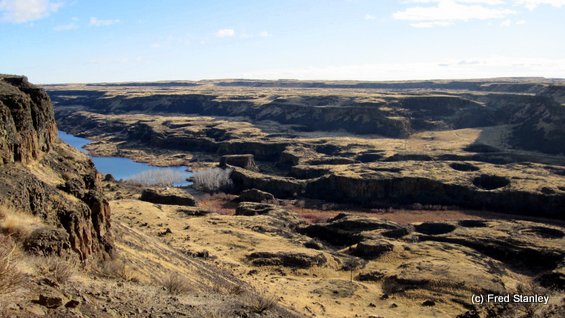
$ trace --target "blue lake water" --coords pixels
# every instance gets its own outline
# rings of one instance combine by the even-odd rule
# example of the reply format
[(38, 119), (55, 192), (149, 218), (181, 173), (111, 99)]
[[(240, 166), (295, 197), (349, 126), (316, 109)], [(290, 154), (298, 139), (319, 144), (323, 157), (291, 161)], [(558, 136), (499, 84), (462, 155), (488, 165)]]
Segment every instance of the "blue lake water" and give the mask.
[[(116, 180), (120, 180), (121, 179), (126, 180), (142, 173), (150, 173), (156, 171), (165, 171), (173, 174), (177, 177), (174, 183), (175, 186), (185, 186), (191, 183), (185, 180), (190, 177), (192, 174), (185, 169), (187, 168), (182, 166), (172, 167), (157, 167), (144, 163), (140, 163), (127, 158), (117, 157), (106, 157), (90, 156), (98, 171), (105, 174), (112, 174)], [(58, 131), (59, 137), (60, 139), (84, 153), (88, 153), (83, 147), (92, 141), (69, 134), (62, 131)]]

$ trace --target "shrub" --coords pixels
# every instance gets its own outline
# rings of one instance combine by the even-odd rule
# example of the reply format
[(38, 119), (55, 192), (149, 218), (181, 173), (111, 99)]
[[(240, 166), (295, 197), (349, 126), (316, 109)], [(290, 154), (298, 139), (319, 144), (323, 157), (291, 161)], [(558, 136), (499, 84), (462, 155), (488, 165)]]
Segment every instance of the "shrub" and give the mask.
[(165, 277), (162, 282), (164, 288), (171, 294), (180, 294), (188, 292), (191, 288), (190, 289), (191, 284), (185, 277), (177, 273), (171, 273)]
[(152, 185), (163, 186), (172, 186), (176, 183), (180, 183), (186, 181), (187, 174), (183, 172), (177, 170), (171, 169), (157, 169), (153, 170), (148, 170), (129, 177), (126, 181), (134, 184), (150, 186)]
[(196, 189), (207, 192), (217, 192), (221, 190), (227, 190), (233, 184), (230, 178), (231, 173), (233, 169), (210, 168), (212, 169), (203, 170), (194, 172), (192, 179), (194, 184), (193, 185)]
[(15, 291), (24, 283), (24, 275), (18, 270), (16, 262), (17, 259), (16, 246), (9, 237), (0, 236), (0, 294), (2, 297)]
[(64, 284), (71, 278), (75, 271), (76, 267), (76, 263), (69, 259), (64, 259), (59, 257), (53, 256), (46, 257), (40, 257), (36, 259), (36, 267), (40, 274), (52, 279), (60, 284)]
[(274, 296), (253, 295), (249, 294), (248, 293), (249, 297), (247, 297), (249, 307), (254, 313), (261, 314), (264, 312), (268, 311), (276, 306), (277, 302)]
[(127, 277), (125, 261), (121, 259), (109, 259), (111, 260), (106, 260), (99, 263), (94, 271), (98, 275), (105, 278), (121, 278), (125, 279)]

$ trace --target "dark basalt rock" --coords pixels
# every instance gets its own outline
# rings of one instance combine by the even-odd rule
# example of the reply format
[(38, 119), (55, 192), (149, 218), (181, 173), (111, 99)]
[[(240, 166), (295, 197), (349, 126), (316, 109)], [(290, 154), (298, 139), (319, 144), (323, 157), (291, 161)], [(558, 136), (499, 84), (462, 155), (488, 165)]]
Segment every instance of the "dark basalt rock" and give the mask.
[(187, 192), (173, 191), (165, 189), (157, 189), (159, 190), (151, 189), (144, 189), (141, 195), (140, 200), (158, 204), (173, 205), (192, 206), (196, 206), (196, 201), (192, 195)]
[(397, 224), (386, 221), (352, 216), (342, 213), (331, 219), (329, 219), (327, 223), (314, 224), (304, 227), (298, 229), (299, 232), (305, 235), (322, 240), (336, 246), (349, 246), (361, 242), (364, 238), (361, 232), (376, 230), (387, 230), (386, 231), (403, 229), (403, 227)]
[(0, 75), (0, 165), (17, 162), (27, 163), (38, 159), (52, 148), (57, 138), (57, 130), (52, 107), (48, 96), (45, 91), (29, 83), (25, 77), (16, 76)]
[(379, 281), (383, 279), (385, 275), (385, 274), (379, 271), (370, 271), (372, 272), (360, 273), (357, 277), (357, 279), (360, 281)]
[[(25, 77), (0, 75), (0, 203), (40, 217), (45, 221), (47, 229), (35, 231), (24, 243), (26, 249), (41, 254), (59, 254), (67, 250), (75, 251), (83, 261), (92, 256), (107, 257), (112, 253), (113, 248), (110, 230), (110, 210), (107, 202), (102, 195), (99, 177), (91, 161), (77, 151), (60, 143), (58, 139), (53, 107), (45, 91), (29, 83)], [(65, 182), (57, 186), (43, 182), (28, 169), (28, 164), (37, 163), (49, 168)]]
[(256, 189), (248, 189), (250, 190), (245, 190), (241, 193), (239, 197), (239, 201), (244, 202), (251, 202), (268, 203), (272, 203), (276, 202), (276, 200), (274, 196), (270, 193)]
[(305, 182), (302, 180), (298, 180), (291, 178), (278, 177), (255, 172), (240, 168), (234, 168), (230, 176), (233, 183), (233, 188), (236, 193), (249, 189), (258, 189), (273, 194), (275, 197), (284, 199), (287, 198), (294, 198), (304, 191)]
[(394, 245), (387, 241), (381, 240), (366, 240), (357, 244), (352, 250), (352, 255), (358, 256), (365, 259), (375, 259), (379, 257), (385, 253), (393, 250)]
[(25, 240), (23, 244), (24, 250), (30, 253), (43, 256), (48, 255), (54, 255), (61, 256), (70, 250), (69, 234), (63, 229), (51, 228), (41, 228), (33, 231)]
[(318, 254), (314, 256), (302, 253), (280, 252), (256, 252), (249, 254), (246, 258), (255, 266), (281, 266), (295, 268), (307, 268), (324, 265), (327, 261), (326, 257), (322, 254)]
[(381, 235), (388, 238), (394, 238), (396, 239), (401, 238), (409, 234), (414, 230), (412, 226), (406, 226), (396, 229), (386, 230), (388, 231), (381, 232)]
[(250, 202), (241, 202), (236, 209), (235, 214), (236, 215), (249, 216), (270, 214), (271, 215), (284, 214), (288, 214), (287, 211), (275, 205), (262, 203)]
[(223, 155), (220, 160), (220, 167), (224, 168), (228, 166), (234, 166), (254, 171), (260, 171), (256, 164), (254, 160), (254, 154), (238, 154), (236, 155)]

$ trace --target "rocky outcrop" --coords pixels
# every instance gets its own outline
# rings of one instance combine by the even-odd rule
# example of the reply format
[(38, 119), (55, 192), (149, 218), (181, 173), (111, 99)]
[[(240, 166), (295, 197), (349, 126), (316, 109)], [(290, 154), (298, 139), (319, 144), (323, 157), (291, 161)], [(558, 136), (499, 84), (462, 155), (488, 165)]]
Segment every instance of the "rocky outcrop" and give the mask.
[(561, 219), (565, 218), (565, 195), (558, 193), (545, 193), (508, 187), (511, 183), (509, 179), (504, 177), (485, 175), (478, 175), (463, 182), (463, 178), (456, 180), (441, 180), (420, 176), (407, 176), (401, 172), (379, 173), (374, 174), (367, 171), (363, 177), (343, 174), (329, 174), (310, 181), (306, 184), (304, 196), (319, 199), (343, 203), (355, 203), (367, 206), (380, 206), (384, 203), (395, 204), (414, 204), (412, 203), (449, 205), (481, 209), (488, 209), (506, 212), (535, 215)]
[(276, 201), (275, 197), (270, 193), (256, 189), (248, 189), (250, 190), (245, 190), (240, 194), (239, 198), (238, 198), (240, 202), (249, 202), (270, 203), (275, 203)]
[(360, 257), (366, 259), (375, 259), (387, 252), (393, 251), (394, 245), (389, 242), (385, 240), (369, 240), (363, 241), (358, 243), (352, 250), (352, 254)]
[(232, 172), (230, 177), (233, 182), (234, 191), (239, 192), (243, 191), (243, 190), (255, 188), (272, 194), (278, 198), (293, 198), (303, 193), (306, 184), (304, 181), (295, 179), (268, 175), (239, 168), (235, 168)]
[(362, 234), (362, 232), (379, 230), (386, 233), (390, 231), (404, 229), (404, 227), (394, 223), (386, 221), (348, 215), (343, 213), (331, 219), (326, 223), (313, 224), (305, 227), (299, 228), (299, 232), (308, 236), (313, 237), (337, 246), (347, 246), (362, 242), (365, 238)]
[(288, 214), (287, 211), (275, 205), (269, 204), (250, 202), (241, 202), (236, 209), (235, 214), (236, 215), (246, 216), (263, 215), (279, 216)]
[(323, 254), (311, 255), (303, 253), (285, 252), (255, 252), (246, 256), (253, 266), (279, 266), (295, 268), (307, 268), (324, 265), (327, 261), (326, 257)]
[(46, 93), (41, 89), (30, 84), (25, 77), (7, 76), (0, 76), (0, 163), (0, 203), (41, 217), (49, 226), (60, 229), (49, 232), (34, 232), (24, 244), (31, 250), (45, 249), (45, 252), (58, 254), (68, 247), (84, 260), (92, 256), (103, 257), (109, 256), (113, 250), (110, 229), (110, 211), (109, 206), (102, 193), (100, 185), (100, 176), (89, 159), (79, 152), (66, 145), (60, 143), (57, 138), (57, 130), (52, 106)]
[(158, 204), (172, 205), (191, 206), (196, 206), (196, 201), (193, 196), (189, 193), (185, 191), (178, 189), (144, 189), (140, 197), (140, 200)]
[(254, 161), (254, 155), (250, 154), (237, 154), (235, 155), (223, 155), (220, 159), (220, 167), (224, 168), (228, 166), (228, 165), (233, 166), (240, 167), (249, 170), (256, 171), (260, 171)]
[(51, 149), (57, 137), (57, 130), (54, 118), (53, 108), (45, 91), (30, 84), (25, 77), (10, 76), (0, 75), (0, 120), (2, 124), (0, 130), (0, 166), (16, 162), (28, 163), (39, 158)]

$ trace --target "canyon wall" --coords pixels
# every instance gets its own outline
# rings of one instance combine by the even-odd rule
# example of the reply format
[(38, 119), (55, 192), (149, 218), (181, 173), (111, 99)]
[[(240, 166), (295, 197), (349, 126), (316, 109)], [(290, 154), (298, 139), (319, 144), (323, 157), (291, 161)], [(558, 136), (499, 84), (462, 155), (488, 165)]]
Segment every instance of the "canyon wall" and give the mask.
[[(110, 209), (108, 203), (104, 198), (99, 183), (100, 176), (89, 159), (84, 155), (58, 140), (53, 107), (48, 96), (44, 90), (29, 83), (25, 77), (0, 75), (0, 203), (4, 208), (33, 214), (45, 221), (45, 228), (54, 233), (60, 233), (62, 229), (66, 234), (61, 236), (61, 240), (68, 240), (68, 244), (63, 244), (85, 260), (91, 257), (108, 257), (112, 251), (112, 239), (110, 231)], [(54, 236), (36, 234), (44, 240), (51, 240)]]

